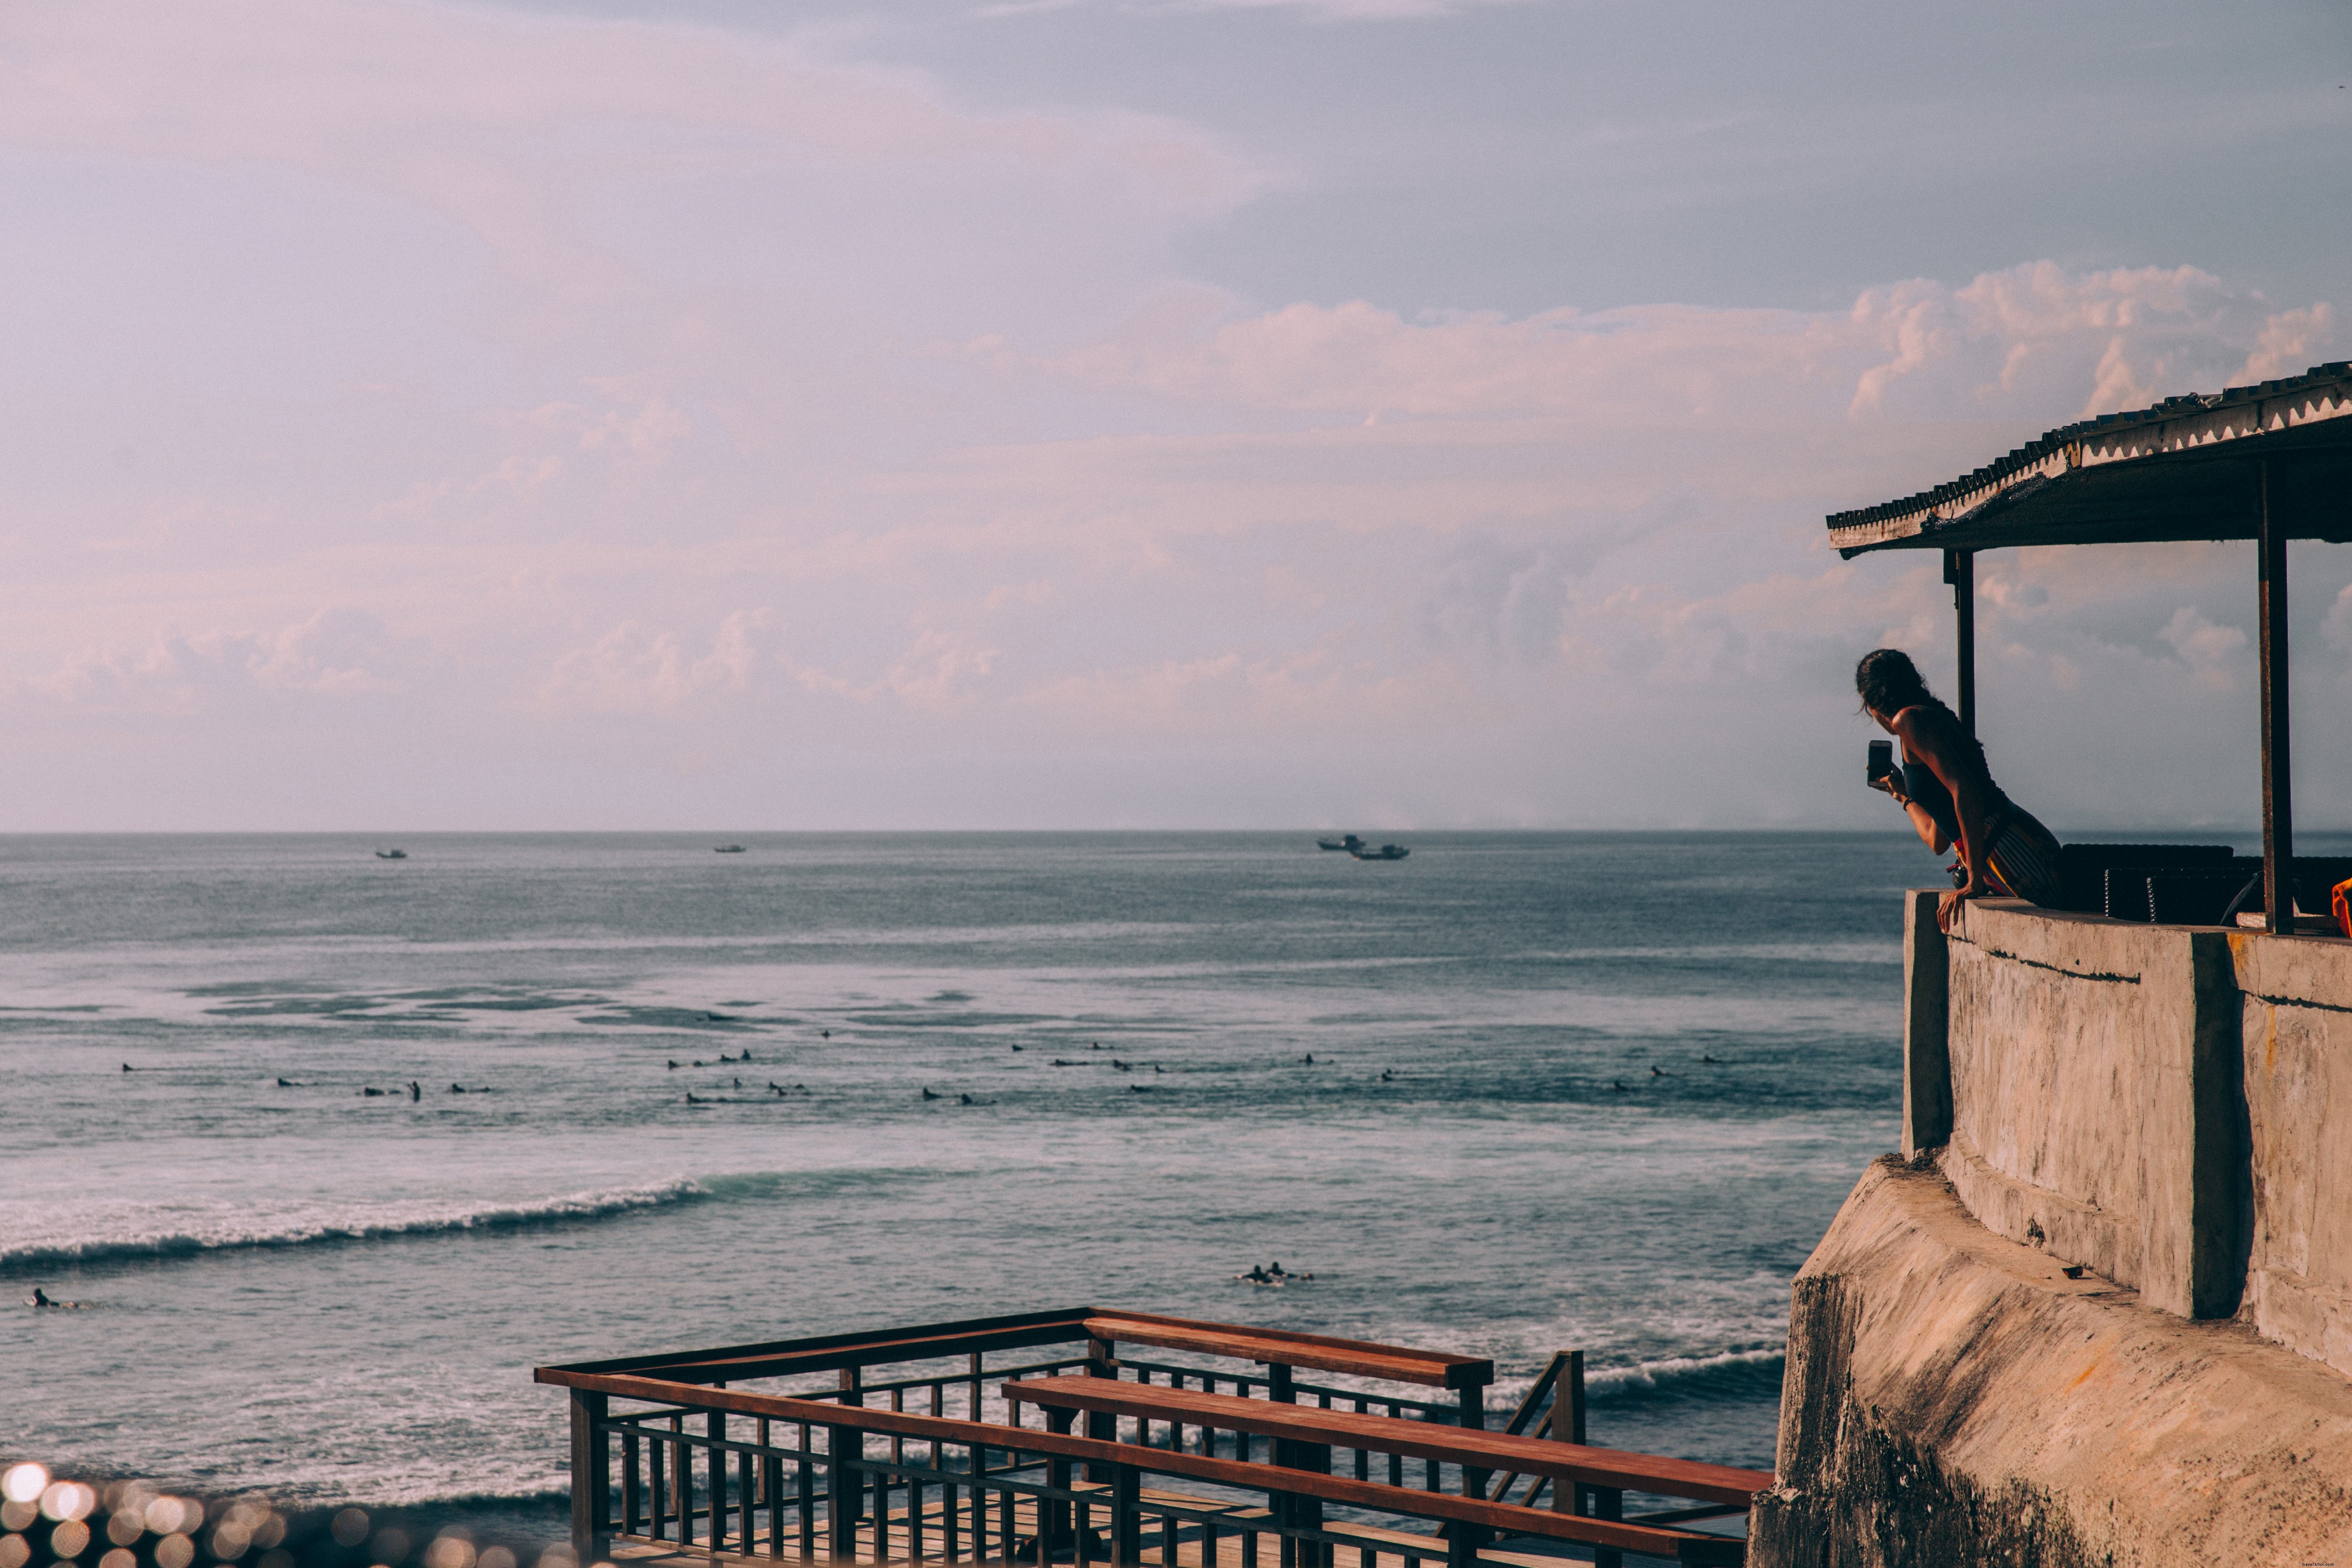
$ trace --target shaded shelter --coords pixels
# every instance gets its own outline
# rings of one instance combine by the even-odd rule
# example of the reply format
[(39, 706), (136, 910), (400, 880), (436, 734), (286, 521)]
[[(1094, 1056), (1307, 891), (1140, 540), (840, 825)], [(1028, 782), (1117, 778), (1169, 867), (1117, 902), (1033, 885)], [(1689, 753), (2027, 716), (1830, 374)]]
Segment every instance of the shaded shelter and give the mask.
[(1919, 494), (1828, 517), (1832, 542), (1845, 558), (1880, 550), (1934, 549), (1944, 553), (1945, 579), (1955, 587), (1958, 652), (1958, 711), (1964, 727), (1975, 732), (1974, 555), (1983, 550), (2036, 545), (2252, 540), (2256, 547), (2265, 909), (2272, 931), (2293, 930), (2291, 751), (2288, 717), (2287, 541), (2352, 542), (2352, 362), (2336, 362), (2292, 377), (2208, 395), (2189, 395), (2056, 428), (1982, 468)]

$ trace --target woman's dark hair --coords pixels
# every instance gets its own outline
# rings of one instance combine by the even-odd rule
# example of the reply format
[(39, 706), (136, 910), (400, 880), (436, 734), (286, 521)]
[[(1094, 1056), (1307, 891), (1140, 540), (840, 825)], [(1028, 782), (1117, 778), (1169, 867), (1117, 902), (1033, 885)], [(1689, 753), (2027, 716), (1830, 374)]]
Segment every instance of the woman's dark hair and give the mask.
[(1892, 717), (1908, 708), (1925, 707), (1942, 714), (1951, 724), (1953, 730), (1973, 752), (1976, 763), (1988, 784), (1990, 779), (1981, 743), (1969, 735), (1953, 710), (1930, 692), (1909, 656), (1897, 648), (1878, 648), (1864, 656), (1855, 668), (1855, 685), (1864, 708)]
[(1924, 704), (1941, 709), (1945, 706), (1932, 695), (1909, 656), (1896, 648), (1877, 648), (1864, 655), (1855, 668), (1855, 686), (1864, 709), (1892, 716), (1907, 708)]

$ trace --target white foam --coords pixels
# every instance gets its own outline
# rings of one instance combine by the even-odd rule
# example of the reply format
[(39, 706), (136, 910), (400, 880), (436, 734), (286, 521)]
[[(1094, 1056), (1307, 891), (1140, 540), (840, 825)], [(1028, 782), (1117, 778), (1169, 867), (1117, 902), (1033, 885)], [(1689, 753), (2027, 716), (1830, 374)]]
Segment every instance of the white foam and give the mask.
[(680, 1178), (648, 1185), (589, 1190), (470, 1207), (453, 1207), (445, 1201), (425, 1201), (328, 1212), (269, 1213), (226, 1206), (190, 1213), (186, 1205), (143, 1207), (81, 1217), (89, 1229), (77, 1236), (69, 1219), (65, 1233), (0, 1239), (0, 1268), (147, 1257), (182, 1256), (222, 1250), (296, 1247), (313, 1244), (510, 1227), (563, 1220), (589, 1219), (693, 1200), (707, 1194), (699, 1183)]

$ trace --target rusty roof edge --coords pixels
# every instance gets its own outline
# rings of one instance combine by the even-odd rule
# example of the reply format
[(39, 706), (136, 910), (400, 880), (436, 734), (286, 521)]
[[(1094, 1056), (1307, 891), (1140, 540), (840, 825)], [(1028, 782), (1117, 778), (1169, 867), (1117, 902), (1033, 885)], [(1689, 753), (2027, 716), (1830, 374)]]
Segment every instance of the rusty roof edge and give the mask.
[(2145, 409), (2105, 415), (2053, 429), (1992, 463), (1928, 490), (1879, 505), (1831, 514), (1825, 521), (1843, 556), (1927, 533), (1978, 515), (2027, 484), (2034, 489), (2074, 468), (2104, 466), (2352, 415), (2352, 360), (2315, 365), (2302, 375), (2227, 389), (2217, 395), (2185, 395), (2168, 398)]

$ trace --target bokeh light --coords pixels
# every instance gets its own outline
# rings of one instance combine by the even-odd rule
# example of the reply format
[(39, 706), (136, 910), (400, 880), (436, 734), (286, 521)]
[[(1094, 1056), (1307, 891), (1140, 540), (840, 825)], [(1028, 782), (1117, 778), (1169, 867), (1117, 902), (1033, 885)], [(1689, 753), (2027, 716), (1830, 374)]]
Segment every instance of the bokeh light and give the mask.
[(256, 1492), (203, 1498), (128, 1478), (88, 1482), (61, 1477), (46, 1466), (26, 1462), (0, 1471), (0, 1568), (583, 1568), (579, 1558), (566, 1541), (482, 1544), (462, 1522), (435, 1527), (406, 1509), (397, 1511), (398, 1523), (357, 1506), (282, 1512), (268, 1497)]
[(148, 1531), (159, 1535), (191, 1534), (203, 1523), (204, 1509), (199, 1500), (163, 1494), (153, 1499), (143, 1511)]

